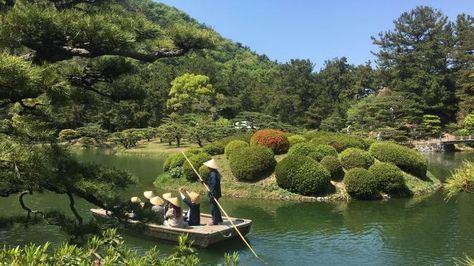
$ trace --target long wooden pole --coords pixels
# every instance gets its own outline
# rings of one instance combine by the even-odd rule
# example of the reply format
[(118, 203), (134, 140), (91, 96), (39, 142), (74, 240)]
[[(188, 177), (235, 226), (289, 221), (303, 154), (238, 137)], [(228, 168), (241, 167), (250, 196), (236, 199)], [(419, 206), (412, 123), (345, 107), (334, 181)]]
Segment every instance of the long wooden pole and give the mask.
[[(211, 195), (213, 199), (217, 204), (227, 218), (228, 219), (235, 230), (256, 258), (263, 261), (257, 254), (251, 246), (238, 229), (232, 220), (222, 206), (211, 192)], [(181, 152), (194, 171), (197, 175), (201, 182), (206, 188), (209, 193), (211, 191), (210, 190), (208, 186), (204, 183), (204, 181), (200, 175), (191, 162), (183, 151), (181, 151)]]

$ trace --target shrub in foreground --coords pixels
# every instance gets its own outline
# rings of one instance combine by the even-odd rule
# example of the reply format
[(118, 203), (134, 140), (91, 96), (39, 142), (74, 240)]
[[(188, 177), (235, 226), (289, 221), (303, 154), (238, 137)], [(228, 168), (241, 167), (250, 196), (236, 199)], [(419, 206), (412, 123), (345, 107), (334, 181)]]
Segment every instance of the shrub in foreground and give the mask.
[(383, 162), (388, 162), (392, 163), (396, 165), (401, 169), (416, 176), (420, 178), (425, 178), (427, 169), (427, 161), (422, 154), (417, 151), (392, 142), (374, 142), (370, 147), (369, 151), (372, 156)]
[(385, 163), (377, 163), (371, 166), (369, 170), (373, 176), (377, 181), (379, 189), (384, 192), (391, 194), (393, 193), (402, 192), (405, 187), (405, 181), (404, 183), (403, 173), (396, 165), (389, 163)]
[(329, 172), (332, 180), (339, 181), (344, 177), (344, 171), (341, 163), (339, 159), (335, 156), (324, 156), (320, 162)]
[[(193, 165), (196, 170), (199, 169), (202, 164), (212, 158), (208, 153), (204, 152), (199, 152), (201, 153), (194, 154), (188, 157), (189, 160)], [(189, 181), (193, 182), (198, 180), (199, 179), (197, 175), (191, 166), (187, 161), (185, 161), (182, 168), (183, 168), (183, 176)]]
[(277, 164), (275, 172), (277, 184), (282, 188), (295, 193), (308, 196), (321, 194), (327, 191), (330, 186), (330, 172), (324, 168), (324, 166), (308, 157), (299, 155), (289, 155)]
[(344, 168), (348, 170), (350, 169), (360, 167), (358, 168), (363, 168), (367, 169), (368, 168), (373, 164), (374, 160), (367, 151), (362, 150), (357, 148), (349, 148), (345, 150), (340, 154), (340, 156), (341, 162)]
[(250, 145), (246, 142), (241, 140), (234, 140), (230, 142), (225, 146), (225, 150), (224, 152), (226, 156), (226, 158), (229, 158), (230, 154), (239, 149), (244, 147), (248, 147)]
[(259, 130), (255, 132), (251, 139), (250, 144), (253, 145), (259, 145), (270, 148), (276, 154), (283, 154), (287, 152), (289, 148), (289, 142), (287, 138), (282, 131), (276, 130), (267, 129), (265, 130)]
[(380, 194), (378, 190), (378, 183), (376, 179), (369, 170), (362, 168), (353, 168), (347, 172), (344, 178), (345, 187), (347, 192), (353, 197), (357, 199), (375, 199), (380, 197)]
[(302, 135), (293, 135), (288, 137), (289, 145), (291, 147), (298, 143), (306, 142), (306, 138)]
[(272, 172), (276, 164), (273, 152), (268, 148), (261, 146), (251, 146), (249, 147), (243, 147), (231, 153), (229, 159), (229, 163), (232, 174), (239, 180), (248, 181), (252, 181), (257, 180), (263, 177), (263, 176)]

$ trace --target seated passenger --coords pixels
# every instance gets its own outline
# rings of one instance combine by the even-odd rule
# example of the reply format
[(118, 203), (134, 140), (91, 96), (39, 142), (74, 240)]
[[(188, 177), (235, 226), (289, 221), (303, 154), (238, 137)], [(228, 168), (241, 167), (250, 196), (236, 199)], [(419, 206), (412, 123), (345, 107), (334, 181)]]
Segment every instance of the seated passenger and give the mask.
[(132, 197), (130, 200), (132, 204), (131, 205), (131, 211), (129, 215), (131, 219), (135, 220), (139, 219), (138, 218), (137, 212), (142, 208), (141, 204), (141, 200), (140, 198), (135, 196), (136, 197)]
[(168, 192), (169, 193), (166, 193), (162, 194), (162, 198), (165, 200), (164, 209), (165, 215), (166, 213), (169, 208), (170, 202), (169, 204), (168, 199), (172, 198), (172, 194)]
[(152, 221), (158, 224), (163, 224), (164, 220), (165, 211), (163, 206), (164, 202), (159, 196), (156, 196), (152, 198), (151, 197), (150, 201), (153, 205), (151, 209), (151, 211), (153, 214)]
[(186, 189), (182, 188), (180, 188), (180, 193), (184, 203), (185, 202), (188, 205), (189, 209), (185, 218), (185, 219), (188, 223), (188, 225), (193, 226), (200, 225), (200, 195), (197, 193), (193, 191), (189, 193), (188, 193)]
[(153, 191), (146, 191), (143, 193), (144, 197), (148, 200), (144, 202), (143, 209), (151, 209), (153, 205), (151, 204), (149, 200), (154, 197), (155, 197), (155, 193), (154, 195)]
[(170, 204), (170, 205), (165, 215), (165, 220), (164, 224), (170, 226), (170, 227), (185, 228), (186, 226), (185, 222), (184, 221), (183, 213), (178, 198), (174, 197), (175, 198), (170, 198), (167, 200)]

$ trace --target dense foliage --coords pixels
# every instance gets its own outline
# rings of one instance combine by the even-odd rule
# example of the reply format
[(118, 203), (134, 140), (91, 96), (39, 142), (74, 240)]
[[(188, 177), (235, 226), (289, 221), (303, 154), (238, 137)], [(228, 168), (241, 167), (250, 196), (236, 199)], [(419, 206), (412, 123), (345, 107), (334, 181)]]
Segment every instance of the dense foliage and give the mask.
[(303, 195), (310, 196), (319, 195), (329, 191), (330, 185), (330, 173), (324, 166), (308, 157), (299, 155), (291, 155), (286, 157), (277, 164), (275, 171), (276, 178), (278, 186), (289, 191)]
[(329, 172), (332, 180), (339, 181), (343, 178), (345, 173), (344, 171), (341, 163), (337, 156), (324, 156), (320, 162)]
[(244, 147), (248, 147), (250, 145), (246, 142), (241, 140), (234, 140), (230, 142), (225, 146), (225, 152), (224, 152), (227, 158), (229, 158), (232, 153), (239, 149)]
[(366, 143), (363, 139), (358, 137), (345, 134), (338, 133), (324, 132), (315, 131), (311, 131), (305, 134), (306, 138), (311, 140), (312, 143), (319, 144), (324, 144), (333, 146), (337, 151), (337, 152), (341, 152), (346, 149), (352, 147), (362, 149), (366, 149), (368, 145)]
[(349, 148), (345, 150), (340, 154), (340, 159), (342, 164), (344, 168), (348, 170), (356, 167), (361, 168), (367, 169), (373, 164), (374, 160), (374, 159), (369, 153), (369, 152), (356, 148)]
[(287, 152), (289, 148), (289, 143), (288, 139), (282, 131), (268, 129), (264, 130), (259, 130), (254, 133), (250, 141), (250, 145), (260, 145), (271, 149), (276, 154), (282, 154)]
[(203, 151), (192, 155), (188, 157), (189, 161), (192, 163), (192, 167), (191, 164), (187, 161), (185, 161), (182, 167), (183, 167), (183, 176), (189, 181), (193, 182), (198, 180), (199, 178), (194, 170), (198, 170), (201, 165), (212, 158), (209, 154)]
[(387, 162), (392, 163), (396, 165), (401, 169), (422, 179), (426, 178), (427, 165), (427, 161), (422, 154), (417, 151), (400, 145), (395, 143), (389, 142), (376, 142), (371, 145), (369, 150), (371, 155), (377, 159), (383, 162)]
[(461, 192), (474, 193), (474, 163), (470, 162), (465, 162), (462, 166), (455, 170), (455, 171), (446, 181), (445, 190), (446, 188), (447, 197), (449, 198)]
[(274, 169), (276, 162), (273, 152), (268, 148), (258, 145), (257, 146), (243, 147), (230, 154), (229, 163), (232, 174), (239, 180), (244, 181), (255, 181), (260, 179), (271, 173)]
[(378, 186), (379, 188), (378, 181), (376, 178), (369, 170), (361, 168), (353, 168), (347, 172), (344, 178), (345, 187), (348, 193), (353, 197), (357, 199), (364, 199), (362, 200), (371, 199), (375, 199), (380, 197)]
[(378, 189), (386, 193), (393, 194), (402, 192), (406, 188), (403, 176), (403, 173), (398, 167), (393, 164), (389, 163), (376, 163), (369, 168), (370, 172), (377, 181), (378, 185)]
[(290, 148), (293, 146), (298, 143), (306, 142), (306, 138), (302, 135), (292, 135), (288, 137), (289, 144)]

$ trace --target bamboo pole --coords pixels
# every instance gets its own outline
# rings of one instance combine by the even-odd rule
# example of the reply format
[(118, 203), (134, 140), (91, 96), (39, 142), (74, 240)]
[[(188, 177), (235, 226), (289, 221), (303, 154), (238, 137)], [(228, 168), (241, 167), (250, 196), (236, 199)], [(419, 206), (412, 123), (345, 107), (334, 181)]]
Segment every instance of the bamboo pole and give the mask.
[[(262, 261), (263, 261), (257, 254), (251, 246), (238, 229), (232, 220), (222, 206), (215, 197), (211, 194), (212, 197), (219, 207), (230, 222), (233, 227), (240, 237), (250, 250), (256, 258)], [(197, 175), (201, 182), (205, 187), (208, 192), (210, 192), (210, 190), (208, 186), (204, 183), (204, 181), (200, 175), (191, 162), (183, 151), (181, 151), (181, 152), (194, 171)]]

